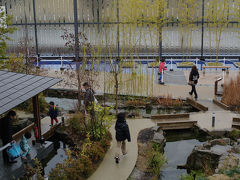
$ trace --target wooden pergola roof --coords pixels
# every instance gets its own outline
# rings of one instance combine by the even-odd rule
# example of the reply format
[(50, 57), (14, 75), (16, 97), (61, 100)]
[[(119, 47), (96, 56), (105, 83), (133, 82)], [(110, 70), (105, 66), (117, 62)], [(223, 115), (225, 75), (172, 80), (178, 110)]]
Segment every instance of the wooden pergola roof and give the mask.
[(61, 81), (60, 79), (53, 78), (40, 76), (17, 73), (5, 71), (0, 71), (0, 115), (8, 111), (29, 99), (37, 95), (43, 91), (47, 89)]

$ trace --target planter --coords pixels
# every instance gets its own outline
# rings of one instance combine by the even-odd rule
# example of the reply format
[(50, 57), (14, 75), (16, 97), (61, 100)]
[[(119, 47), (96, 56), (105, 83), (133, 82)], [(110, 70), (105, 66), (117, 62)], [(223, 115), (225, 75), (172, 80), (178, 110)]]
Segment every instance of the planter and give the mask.
[(180, 68), (193, 68), (191, 67), (195, 64), (192, 62), (180, 62), (182, 63), (177, 63), (177, 67)]
[(217, 62), (209, 62), (208, 61), (207, 66), (223, 66), (223, 63)]

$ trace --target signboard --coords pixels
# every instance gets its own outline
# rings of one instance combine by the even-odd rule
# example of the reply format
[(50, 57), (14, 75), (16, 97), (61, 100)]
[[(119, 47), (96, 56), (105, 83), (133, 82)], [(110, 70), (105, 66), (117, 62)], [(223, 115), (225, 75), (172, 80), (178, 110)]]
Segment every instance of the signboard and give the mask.
[(7, 28), (6, 21), (6, 10), (5, 6), (0, 6), (0, 28)]

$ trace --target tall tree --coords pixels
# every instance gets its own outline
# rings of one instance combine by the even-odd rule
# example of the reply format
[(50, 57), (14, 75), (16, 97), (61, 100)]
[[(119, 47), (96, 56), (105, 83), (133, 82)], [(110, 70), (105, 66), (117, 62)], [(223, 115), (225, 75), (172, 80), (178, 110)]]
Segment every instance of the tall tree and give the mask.
[(12, 40), (9, 37), (9, 33), (13, 33), (16, 29), (16, 28), (9, 26), (13, 23), (11, 23), (11, 19), (12, 17), (6, 14), (5, 9), (4, 7), (0, 7), (0, 58), (5, 58), (6, 54), (5, 53), (6, 47), (7, 49), (7, 45), (6, 41), (8, 40)]

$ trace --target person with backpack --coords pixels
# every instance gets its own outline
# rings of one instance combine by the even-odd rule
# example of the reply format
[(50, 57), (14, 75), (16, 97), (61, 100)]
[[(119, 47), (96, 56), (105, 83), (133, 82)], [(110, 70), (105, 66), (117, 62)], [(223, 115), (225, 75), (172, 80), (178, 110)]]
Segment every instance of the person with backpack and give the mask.
[[(0, 120), (0, 125), (1, 123), (0, 129), (0, 133), (3, 145), (4, 146), (8, 144), (13, 142), (13, 131), (12, 124), (15, 119), (16, 121), (16, 112), (12, 110), (8, 112), (6, 116), (1, 119)], [(4, 162), (10, 164), (15, 163), (18, 161), (11, 160), (8, 155), (7, 150), (8, 149), (4, 149), (2, 153), (3, 153), (3, 158)]]
[(165, 70), (166, 70), (165, 65), (165, 61), (166, 60), (162, 59), (159, 65), (159, 76), (160, 74), (159, 79), (159, 83), (162, 83), (162, 76)]
[(131, 142), (131, 140), (129, 128), (125, 118), (125, 113), (119, 113), (117, 116), (117, 120), (115, 125), (116, 135), (117, 145), (117, 149), (115, 155), (115, 162), (118, 164), (120, 160), (120, 151), (122, 151), (122, 154), (125, 155), (127, 154), (126, 147), (126, 140), (128, 140), (128, 142)]
[(56, 105), (53, 104), (55, 103), (51, 101), (49, 104), (50, 105), (49, 109), (49, 113), (48, 113), (51, 119), (51, 125), (49, 126), (53, 126), (54, 121), (54, 119), (57, 124), (58, 122), (58, 117), (57, 119), (58, 114), (58, 110), (56, 106)]
[(196, 86), (198, 82), (199, 77), (199, 73), (197, 68), (195, 64), (193, 67), (192, 65), (192, 69), (189, 76), (189, 82), (188, 84), (192, 86), (192, 90), (188, 93), (191, 95), (194, 93), (195, 97), (196, 100), (198, 97), (197, 91), (196, 90)]

